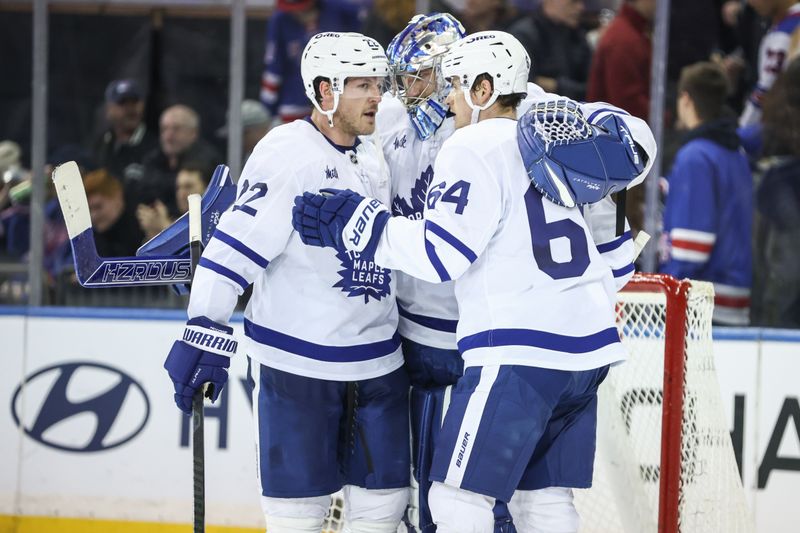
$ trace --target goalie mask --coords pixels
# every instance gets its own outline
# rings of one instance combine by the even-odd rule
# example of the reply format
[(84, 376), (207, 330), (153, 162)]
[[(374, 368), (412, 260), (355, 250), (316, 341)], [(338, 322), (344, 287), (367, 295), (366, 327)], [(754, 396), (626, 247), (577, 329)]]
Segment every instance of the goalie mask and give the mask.
[(428, 139), (438, 128), (446, 116), (447, 108), (444, 102), (450, 85), (442, 78), (440, 70), (440, 59), (452, 44), (464, 37), (465, 33), (463, 25), (451, 15), (446, 13), (434, 13), (429, 15), (416, 15), (400, 33), (390, 43), (387, 50), (392, 74), (393, 92), (407, 108), (409, 116), (420, 140)]
[[(500, 95), (527, 93), (527, 84), (531, 63), (530, 57), (520, 42), (513, 35), (500, 31), (485, 31), (472, 34), (453, 45), (443, 57), (441, 66), (442, 74), (447, 81), (457, 76), (464, 93), (466, 101), (473, 111), (473, 122), (477, 122), (477, 113), (490, 107)], [(493, 93), (483, 106), (479, 106), (472, 102), (470, 91), (475, 81), (482, 74), (487, 74), (492, 77)]]
[[(355, 77), (372, 77), (387, 78), (389, 70), (388, 63), (383, 47), (375, 40), (358, 33), (323, 32), (312, 36), (303, 52), (301, 62), (301, 74), (306, 95), (318, 111), (327, 116), (329, 125), (333, 127), (333, 116), (338, 107), (339, 99), (344, 91), (345, 79)], [(314, 82), (319, 76), (330, 81), (333, 97), (333, 105), (331, 110), (323, 110), (317, 100)]]

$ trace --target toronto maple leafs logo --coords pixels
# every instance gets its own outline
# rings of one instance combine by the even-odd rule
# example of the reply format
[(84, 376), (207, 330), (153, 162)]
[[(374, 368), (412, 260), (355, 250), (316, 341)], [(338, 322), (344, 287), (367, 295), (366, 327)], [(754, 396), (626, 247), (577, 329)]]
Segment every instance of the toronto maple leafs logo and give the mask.
[(338, 287), (350, 297), (364, 297), (364, 304), (368, 303), (370, 297), (378, 301), (390, 294), (390, 286), (391, 278), (389, 269), (385, 269), (375, 264), (373, 260), (362, 260), (359, 253), (353, 252), (340, 252), (336, 254), (343, 268), (337, 273), (343, 278), (333, 286)]
[(337, 179), (339, 178), (337, 169), (334, 166), (333, 170), (326, 166), (325, 173), (325, 174), (326, 179)]
[(403, 138), (397, 137), (396, 137), (393, 143), (394, 149), (396, 150), (400, 148), (405, 148), (406, 146), (407, 138), (405, 134), (401, 137)]
[(421, 174), (415, 183), (410, 193), (410, 206), (407, 199), (397, 194), (392, 203), (392, 214), (395, 216), (401, 216), (413, 219), (422, 219), (428, 189), (433, 177), (433, 167), (429, 165)]

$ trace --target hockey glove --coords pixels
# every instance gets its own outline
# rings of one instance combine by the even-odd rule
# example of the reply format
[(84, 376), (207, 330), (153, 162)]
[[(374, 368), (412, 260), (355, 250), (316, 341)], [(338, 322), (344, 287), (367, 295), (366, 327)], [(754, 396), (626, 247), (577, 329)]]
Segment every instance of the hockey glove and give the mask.
[(583, 115), (578, 104), (568, 98), (536, 104), (519, 120), (517, 128), (517, 142), (526, 169), (534, 187), (547, 198), (555, 203), (569, 207), (597, 202), (609, 194), (624, 189), (643, 172), (646, 163), (644, 152), (635, 142), (624, 121), (613, 114), (608, 114), (596, 123), (590, 124)]
[(295, 205), (293, 209), (293, 225), (300, 235), (302, 241), (307, 245), (333, 248), (340, 252), (354, 251), (368, 257), (373, 256), (383, 230), (390, 216), (387, 208), (376, 199), (366, 198), (350, 190), (322, 189), (319, 195), (307, 192), (295, 198)]
[(206, 383), (210, 384), (204, 396), (215, 402), (227, 381), (230, 359), (236, 352), (237, 344), (232, 335), (233, 331), (231, 327), (216, 323), (205, 317), (198, 317), (188, 320), (182, 339), (175, 341), (164, 364), (175, 389), (174, 399), (177, 407), (187, 414), (191, 414), (193, 396)]

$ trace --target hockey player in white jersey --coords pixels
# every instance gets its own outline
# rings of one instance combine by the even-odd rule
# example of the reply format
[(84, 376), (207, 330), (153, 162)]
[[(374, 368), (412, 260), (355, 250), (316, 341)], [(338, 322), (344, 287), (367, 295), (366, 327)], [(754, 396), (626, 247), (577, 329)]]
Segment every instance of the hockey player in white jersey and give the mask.
[(395, 533), (407, 504), (409, 479), (408, 378), (402, 366), (393, 273), (356, 253), (304, 246), (291, 226), (291, 209), (296, 194), (329, 186), (342, 187), (389, 202), (389, 180), (376, 144), (360, 136), (371, 134), (389, 66), (383, 49), (376, 41), (357, 33), (330, 33), (312, 36), (302, 55), (301, 71), (306, 92), (314, 107), (311, 117), (275, 128), (257, 144), (238, 181), (239, 197), (231, 211), (224, 214), (199, 263), (188, 308), (189, 321), (183, 339), (175, 343), (164, 365), (174, 383), (178, 407), (189, 413), (193, 394), (208, 381), (215, 400), (225, 384), (233, 343), (228, 322), (239, 295), (252, 283), (254, 291), (245, 312), (245, 351), (249, 361), (263, 508), (269, 533), (319, 533), (330, 504), (330, 495), (344, 486), (347, 529), (353, 533)]
[[(391, 175), (391, 215), (422, 219), (427, 191), (434, 179), (434, 161), (445, 140), (455, 131), (454, 118), (444, 100), (450, 85), (440, 76), (440, 61), (445, 51), (464, 34), (461, 24), (448, 13), (435, 13), (428, 15), (416, 15), (388, 46), (387, 53), (395, 82), (395, 97), (384, 97), (379, 107), (377, 128)], [(419, 491), (415, 496), (418, 521), (415, 525), (424, 533), (435, 530), (427, 504), (428, 475), (447, 386), (454, 385), (463, 372), (463, 361), (457, 348), (455, 331), (458, 320), (458, 311), (453, 282), (430, 283), (397, 271), (398, 289), (399, 326), (406, 366), (412, 383), (411, 404), (414, 476), (419, 484)], [(627, 226), (618, 234), (616, 230), (616, 210), (610, 196), (601, 201), (584, 207), (584, 214), (595, 242), (613, 271), (619, 287), (623, 286), (633, 273), (633, 246)], [(548, 94), (534, 84), (528, 83), (526, 100), (516, 109), (519, 116), (533, 104), (558, 99), (558, 95)], [(498, 531), (509, 517), (499, 501), (495, 513)], [(587, 108), (587, 115), (598, 109), (610, 110), (610, 106), (604, 105)]]
[[(433, 178), (434, 161), (444, 141), (455, 131), (453, 118), (444, 102), (446, 94), (437, 74), (441, 57), (451, 44), (464, 37), (465, 33), (459, 21), (447, 13), (435, 13), (428, 15), (416, 15), (388, 46), (387, 53), (394, 82), (394, 96), (385, 96), (379, 107), (376, 128), (391, 175), (391, 214), (414, 219), (422, 219), (426, 194)], [(463, 361), (456, 345), (456, 329), (458, 311), (453, 282), (431, 283), (410, 276), (396, 270), (399, 325), (406, 368), (411, 381), (412, 458), (413, 472), (419, 488), (412, 492), (414, 513), (408, 517), (420, 533), (430, 533), (435, 530), (427, 503), (427, 496), (430, 485), (428, 478), (433, 451), (433, 442), (440, 424), (435, 420), (440, 412), (446, 386), (454, 385), (463, 372)]]
[[(492, 511), (495, 501), (510, 501), (517, 530), (535, 532), (578, 531), (571, 488), (591, 485), (596, 419), (596, 391), (611, 364), (626, 358), (614, 322), (615, 281), (611, 270), (594, 244), (576, 203), (600, 197), (644, 178), (648, 165), (640, 140), (654, 153), (649, 130), (614, 109), (596, 109), (582, 139), (563, 137), (554, 143), (540, 124), (555, 121), (574, 131), (571, 122), (586, 120), (575, 102), (545, 103), (530, 110), (542, 119), (528, 122), (533, 130), (518, 134), (515, 109), (525, 95), (530, 59), (513, 36), (502, 32), (482, 32), (467, 37), (451, 48), (442, 60), (442, 72), (455, 86), (447, 100), (460, 130), (444, 143), (434, 166), (433, 186), (428, 191), (423, 220), (392, 217), (381, 203), (349, 191), (328, 191), (326, 195), (305, 194), (297, 198), (292, 221), (306, 244), (356, 250), (380, 263), (434, 283), (454, 279), (459, 311), (457, 338), (467, 368), (452, 393), (432, 464), (430, 503), (439, 532), (491, 532), (495, 526)], [(583, 161), (569, 165), (570, 145)], [(635, 130), (643, 127), (641, 139)]]

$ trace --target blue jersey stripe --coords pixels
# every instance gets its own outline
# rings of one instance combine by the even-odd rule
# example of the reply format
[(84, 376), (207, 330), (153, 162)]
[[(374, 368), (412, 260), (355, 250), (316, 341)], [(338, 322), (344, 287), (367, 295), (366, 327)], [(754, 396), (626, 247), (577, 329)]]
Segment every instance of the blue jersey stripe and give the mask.
[(612, 270), (612, 273), (615, 278), (624, 276), (634, 271), (636, 266), (632, 263), (617, 270)]
[(494, 329), (481, 332), (465, 337), (458, 341), (459, 351), (463, 353), (470, 349), (499, 346), (528, 346), (560, 352), (577, 354), (591, 352), (621, 341), (616, 327), (611, 327), (593, 334), (582, 337), (567, 336), (544, 331), (521, 329)]
[(590, 115), (587, 121), (591, 123), (599, 114), (607, 112), (622, 115), (628, 115), (630, 114), (620, 108), (612, 107), (602, 108), (595, 111)]
[(426, 239), (425, 242), (425, 250), (429, 260), (442, 281), (450, 281), (451, 277), (442, 263), (436, 252), (435, 247), (431, 242)]
[(270, 262), (267, 259), (257, 253), (235, 238), (225, 233), (217, 228), (212, 238), (215, 238), (226, 244), (246, 257), (262, 268), (266, 268)]
[(357, 362), (370, 360), (392, 354), (400, 347), (400, 335), (396, 331), (391, 339), (367, 344), (344, 346), (332, 346), (322, 345), (303, 340), (256, 324), (245, 318), (244, 323), (245, 335), (256, 342), (311, 359), (330, 362)]
[(457, 328), (458, 320), (451, 320), (425, 316), (411, 313), (398, 305), (399, 315), (411, 321), (428, 328), (444, 332), (455, 333)]
[(229, 279), (239, 285), (244, 291), (250, 285), (245, 278), (226, 267), (203, 257), (200, 258), (199, 265), (215, 272), (220, 275)]
[(459, 252), (472, 264), (477, 259), (477, 255), (468, 247), (454, 236), (438, 225), (430, 221), (425, 221), (425, 230), (435, 234), (449, 244)]
[(602, 254), (613, 250), (618, 248), (627, 241), (631, 239), (631, 232), (626, 230), (622, 235), (615, 239), (611, 241), (601, 244), (597, 245), (597, 250)]

